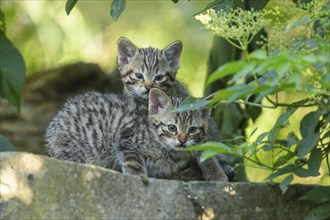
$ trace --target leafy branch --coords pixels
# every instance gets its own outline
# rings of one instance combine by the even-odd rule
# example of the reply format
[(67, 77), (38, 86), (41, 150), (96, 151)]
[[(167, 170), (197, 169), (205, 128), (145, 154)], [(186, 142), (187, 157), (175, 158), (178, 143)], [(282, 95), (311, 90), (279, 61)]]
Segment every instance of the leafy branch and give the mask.
[[(315, 0), (307, 4), (297, 4), (297, 8), (293, 9), (287, 22), (284, 17), (271, 22), (265, 17), (273, 12), (270, 11), (245, 11), (239, 8), (226, 10), (222, 9), (215, 11), (215, 5), (195, 17), (207, 28), (211, 30), (214, 34), (223, 38), (232, 45), (240, 49), (244, 55), (242, 60), (233, 61), (221, 66), (207, 78), (206, 85), (210, 85), (218, 80), (227, 81), (227, 86), (206, 97), (205, 105), (216, 107), (220, 105), (234, 103), (262, 108), (276, 109), (280, 108), (283, 112), (270, 130), (258, 135), (253, 142), (248, 136), (240, 145), (226, 141), (222, 143), (209, 143), (185, 150), (203, 150), (201, 158), (205, 160), (220, 153), (237, 154), (242, 156), (246, 161), (243, 165), (272, 171), (266, 180), (270, 182), (279, 181), (279, 186), (284, 194), (295, 177), (305, 178), (319, 176), (322, 162), (326, 164), (328, 173), (330, 173), (329, 148), (330, 140), (330, 74), (329, 19), (330, 15), (329, 0)], [(320, 204), (305, 217), (317, 216), (321, 219), (328, 219), (330, 214), (325, 207), (330, 204), (330, 196), (323, 200), (316, 197), (317, 193), (324, 192), (325, 188), (321, 187), (316, 190), (305, 195), (301, 200), (313, 200)], [(264, 40), (262, 49), (249, 53), (247, 49), (249, 44), (258, 31), (271, 23), (275, 34), (271, 40)], [(299, 132), (291, 130), (284, 139), (282, 129), (290, 129), (290, 120), (297, 110), (303, 108), (307, 108), (308, 113), (301, 118)], [(294, 102), (283, 102), (279, 101), (280, 94), (298, 94), (306, 97)], [(308, 39), (304, 34), (289, 38), (287, 33), (299, 27), (309, 31)], [(272, 153), (272, 159), (266, 163), (261, 160), (258, 155)], [(190, 105), (195, 107), (194, 103), (187, 103), (181, 110), (188, 110)], [(204, 103), (199, 99), (199, 107)]]

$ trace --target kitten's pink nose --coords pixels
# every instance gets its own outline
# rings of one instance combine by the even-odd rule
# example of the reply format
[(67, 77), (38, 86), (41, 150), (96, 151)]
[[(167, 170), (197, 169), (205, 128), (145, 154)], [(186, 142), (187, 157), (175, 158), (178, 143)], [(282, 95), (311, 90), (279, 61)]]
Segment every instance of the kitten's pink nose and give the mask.
[(154, 87), (152, 86), (145, 86), (146, 90), (149, 91)]
[(153, 88), (154, 88), (154, 86), (153, 82), (149, 81), (145, 81), (144, 86), (148, 92), (150, 90)]
[(186, 134), (179, 134), (178, 137), (179, 142), (182, 144), (184, 144), (187, 140), (188, 138)]

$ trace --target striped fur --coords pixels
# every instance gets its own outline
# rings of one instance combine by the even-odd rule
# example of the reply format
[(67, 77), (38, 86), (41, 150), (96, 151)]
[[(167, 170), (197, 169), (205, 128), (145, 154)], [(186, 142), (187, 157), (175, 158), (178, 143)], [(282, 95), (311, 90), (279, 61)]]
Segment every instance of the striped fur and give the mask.
[(187, 97), (189, 94), (185, 87), (176, 80), (176, 74), (179, 67), (179, 60), (182, 49), (182, 45), (181, 41), (174, 42), (162, 50), (154, 48), (139, 48), (127, 39), (122, 37), (118, 42), (118, 68), (121, 74), (124, 83), (124, 87), (127, 92), (139, 95), (145, 98), (148, 98), (148, 93), (151, 88), (158, 88), (162, 90), (167, 94), (178, 97)]
[[(182, 42), (177, 40), (162, 50), (150, 47), (148, 48), (139, 48), (126, 38), (120, 38), (118, 42), (118, 68), (121, 74), (126, 93), (138, 95), (144, 98), (148, 98), (148, 93), (151, 88), (158, 88), (162, 90), (168, 95), (172, 97), (180, 97), (184, 98), (190, 95), (183, 84), (176, 80), (176, 74), (179, 67), (179, 61), (182, 50)], [(223, 156), (218, 156), (217, 159), (211, 159), (202, 164), (191, 167), (190, 171), (181, 173), (184, 175), (179, 179), (190, 180), (200, 180), (199, 172), (203, 172), (204, 178), (202, 179), (225, 181), (229, 179), (227, 177), (235, 175), (232, 170), (224, 175), (224, 170), (228, 171), (229, 165), (224, 166), (225, 162)], [(209, 116), (208, 123), (209, 125), (207, 135), (207, 140), (212, 141), (218, 141), (221, 139), (219, 130), (214, 120)]]
[[(51, 122), (46, 132), (46, 148), (50, 156), (60, 159), (83, 163), (88, 163), (116, 170), (125, 173), (137, 175), (146, 175), (150, 177), (165, 178), (171, 179), (178, 176), (180, 172), (190, 166), (192, 159), (190, 152), (178, 151), (174, 149), (205, 142), (206, 138), (208, 110), (198, 110), (176, 113), (171, 113), (181, 100), (172, 100), (159, 89), (153, 89), (150, 94), (149, 110), (147, 101), (139, 96), (127, 95), (103, 94), (91, 92), (71, 98), (67, 101)], [(169, 125), (177, 127), (175, 132), (169, 130)]]

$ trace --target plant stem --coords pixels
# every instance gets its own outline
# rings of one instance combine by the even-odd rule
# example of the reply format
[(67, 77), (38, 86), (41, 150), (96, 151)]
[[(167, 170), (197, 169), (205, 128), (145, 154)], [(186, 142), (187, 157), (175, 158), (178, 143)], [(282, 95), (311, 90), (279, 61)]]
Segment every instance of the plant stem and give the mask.
[(239, 45), (237, 44), (233, 41), (228, 38), (225, 38), (225, 40), (235, 47), (241, 50), (243, 50), (243, 48)]

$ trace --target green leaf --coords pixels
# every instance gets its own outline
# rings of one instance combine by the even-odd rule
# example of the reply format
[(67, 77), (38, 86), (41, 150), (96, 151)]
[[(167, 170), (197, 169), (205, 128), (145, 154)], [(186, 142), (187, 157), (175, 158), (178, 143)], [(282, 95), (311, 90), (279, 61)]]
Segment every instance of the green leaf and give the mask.
[(296, 108), (294, 107), (288, 107), (287, 111), (279, 117), (274, 126), (269, 133), (268, 138), (269, 142), (273, 145), (275, 142), (277, 137), (280, 130), (283, 126), (285, 122), (287, 122), (289, 118), (296, 110)]
[(298, 175), (296, 176), (304, 178), (309, 177), (311, 176), (308, 169), (307, 169), (300, 167), (298, 168), (297, 168), (293, 171), (295, 175)]
[(319, 170), (321, 165), (322, 159), (322, 153), (320, 149), (314, 149), (311, 153), (311, 154), (308, 161), (308, 170), (310, 175), (313, 176), (318, 176), (320, 175)]
[(126, 0), (113, 0), (111, 6), (111, 7), (110, 13), (112, 17), (115, 21), (117, 21), (120, 15), (123, 11), (126, 5)]
[(0, 8), (0, 32), (1, 30), (4, 34), (5, 32), (6, 27), (5, 24), (5, 18), (4, 14)]
[(323, 75), (321, 80), (320, 81), (321, 85), (321, 89), (330, 89), (330, 74), (327, 74)]
[(219, 154), (219, 153), (215, 151), (211, 151), (207, 150), (208, 151), (203, 151), (201, 155), (199, 160), (200, 160), (201, 163), (212, 157), (213, 157)]
[(268, 134), (268, 132), (263, 132), (265, 133), (260, 134), (257, 139), (256, 142), (256, 144), (260, 144)]
[(315, 187), (309, 191), (304, 195), (297, 200), (301, 200), (310, 201), (317, 203), (321, 203), (330, 201), (330, 186), (322, 186), (320, 185)]
[(175, 109), (174, 108), (173, 112), (177, 112), (189, 110), (199, 109), (203, 108), (208, 105), (211, 101), (203, 99), (198, 99), (191, 97), (187, 97), (189, 98), (185, 98), (181, 104)]
[(314, 208), (305, 216), (304, 220), (325, 220), (330, 218), (330, 202), (328, 202), (326, 203), (321, 205)]
[(0, 152), (9, 151), (18, 151), (18, 150), (6, 137), (1, 134), (0, 135)]
[(284, 146), (288, 148), (292, 147), (290, 146), (296, 145), (299, 141), (298, 137), (296, 136), (294, 132), (290, 132), (285, 140), (279, 140), (279, 143)]
[(253, 94), (259, 90), (261, 90), (263, 88), (262, 86), (258, 87), (258, 88), (253, 85), (249, 84), (250, 85), (242, 85), (230, 87), (230, 88), (228, 89), (233, 88), (235, 92), (228, 98), (228, 101), (229, 103), (234, 101), (240, 98), (244, 98), (248, 95)]
[(297, 144), (299, 141), (299, 140), (295, 133), (294, 132), (290, 132), (287, 137), (287, 140), (289, 144), (287, 145), (290, 146)]
[(248, 3), (250, 8), (252, 8), (257, 11), (262, 9), (267, 5), (270, 0), (258, 0), (256, 1), (252, 1)]
[(65, 8), (65, 10), (67, 14), (68, 15), (69, 15), (71, 11), (77, 2), (79, 0), (67, 0)]
[(330, 130), (328, 131), (324, 134), (323, 139), (330, 137)]
[(256, 103), (261, 102), (262, 99), (267, 96), (267, 95), (276, 93), (278, 89), (278, 86), (274, 86), (267, 88), (263, 91), (262, 91), (258, 94), (257, 95), (255, 99), (255, 101)]
[(251, 59), (262, 60), (262, 61), (267, 59), (268, 57), (267, 52), (268, 51), (259, 49), (254, 51), (249, 55), (249, 59)]
[(269, 175), (266, 179), (267, 180), (271, 181), (275, 178), (284, 174), (289, 173), (293, 171), (295, 167), (293, 164), (290, 164), (286, 166), (280, 169), (279, 169), (273, 173)]
[(268, 151), (273, 149), (274, 145), (271, 145), (267, 143), (265, 144), (264, 144), (262, 148), (264, 151)]
[(288, 188), (293, 179), (293, 175), (291, 174), (285, 178), (280, 184), (279, 186), (282, 192), (282, 194), (284, 194)]
[(197, 15), (209, 9), (214, 8), (217, 6), (220, 6), (220, 8), (224, 9), (224, 10), (230, 6), (231, 6), (232, 0), (215, 0), (213, 1), (207, 5), (204, 9), (194, 14), (193, 16)]
[(232, 151), (231, 147), (228, 146), (222, 143), (218, 142), (208, 142), (206, 143), (201, 145), (189, 147), (181, 150), (188, 151), (198, 151), (202, 150), (206, 151), (206, 150), (210, 151), (214, 151), (218, 153), (231, 153)]
[(300, 140), (297, 145), (297, 153), (300, 158), (302, 158), (308, 153), (312, 151), (317, 144), (319, 140), (320, 134), (321, 133), (313, 133), (306, 137), (302, 137), (304, 138)]
[(172, 0), (173, 4), (174, 2), (175, 4), (179, 2), (179, 0)]
[(231, 90), (230, 88), (226, 89), (222, 89), (217, 91), (212, 100), (213, 103), (217, 103), (221, 101), (226, 100), (235, 93), (235, 90)]
[(284, 155), (279, 157), (274, 164), (275, 167), (279, 167), (287, 163), (289, 163), (287, 162), (295, 156), (295, 154), (291, 152), (288, 152), (288, 153)]
[(236, 73), (235, 73), (233, 77), (229, 82), (231, 85), (231, 83), (235, 83), (237, 81), (241, 78), (248, 76), (246, 75), (250, 75), (254, 72), (256, 65), (257, 67), (257, 62), (253, 61), (249, 61), (251, 62), (246, 63), (242, 69)]
[(1, 59), (0, 66), (0, 96), (8, 100), (8, 102), (16, 107), (19, 112), (20, 108), (20, 104), (21, 94), (23, 86), (25, 79), (25, 66), (23, 58), (19, 51), (15, 48), (13, 44), (8, 40), (2, 31), (0, 31), (0, 61)]
[(315, 133), (315, 130), (318, 124), (320, 116), (320, 111), (313, 111), (315, 112), (311, 112), (306, 115), (305, 116), (302, 120), (300, 124), (300, 132), (302, 137), (306, 137), (310, 135), (311, 134)]
[(221, 67), (209, 76), (206, 85), (212, 84), (211, 83), (226, 76), (234, 74), (239, 71), (243, 68), (245, 63), (242, 61), (233, 61), (221, 66)]

